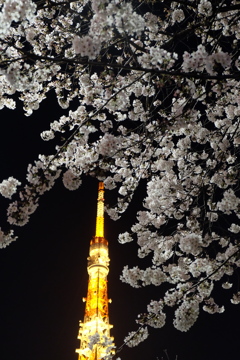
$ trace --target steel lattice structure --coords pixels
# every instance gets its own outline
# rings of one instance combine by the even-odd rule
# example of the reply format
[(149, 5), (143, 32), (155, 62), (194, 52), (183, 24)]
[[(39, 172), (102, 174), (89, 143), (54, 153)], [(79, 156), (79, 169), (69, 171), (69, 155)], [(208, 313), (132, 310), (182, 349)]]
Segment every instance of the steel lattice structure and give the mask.
[[(100, 181), (98, 191), (96, 227), (96, 232), (94, 238), (90, 241), (90, 246), (87, 271), (88, 271), (89, 277), (87, 297), (82, 300), (86, 301), (84, 321), (80, 323), (78, 339), (80, 339), (80, 348), (75, 351), (79, 354), (78, 360), (98, 360), (104, 356), (108, 350), (106, 344), (110, 342), (111, 343), (113, 339), (110, 335), (110, 330), (113, 326), (109, 324), (108, 303), (111, 301), (108, 299), (107, 288), (107, 277), (109, 270), (108, 241), (104, 237), (104, 183)], [(98, 334), (99, 339), (97, 343), (92, 346), (91, 343), (92, 336)]]

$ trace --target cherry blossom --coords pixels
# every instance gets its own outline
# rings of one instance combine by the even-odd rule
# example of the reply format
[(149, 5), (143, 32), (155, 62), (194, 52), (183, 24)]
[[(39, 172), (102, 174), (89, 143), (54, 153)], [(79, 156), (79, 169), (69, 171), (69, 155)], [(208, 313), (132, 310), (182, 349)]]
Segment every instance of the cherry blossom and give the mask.
[(145, 340), (148, 336), (148, 328), (146, 327), (140, 327), (138, 331), (130, 332), (126, 338), (124, 339), (125, 343), (127, 343), (129, 347), (133, 347), (138, 345), (141, 342)]
[[(164, 326), (169, 306), (174, 312), (173, 324), (179, 331), (187, 331), (193, 326), (202, 310), (211, 313), (222, 313), (225, 307), (215, 297), (215, 289), (219, 287), (228, 294), (231, 303), (238, 304), (240, 297), (235, 275), (239, 270), (240, 194), (239, 190), (240, 116), (239, 51), (240, 40), (239, 1), (180, 1), (136, 2), (114, 0), (66, 1), (21, 1), (10, 0), (0, 3), (0, 108), (7, 107), (11, 112), (20, 100), (26, 116), (32, 116), (39, 108), (43, 100), (54, 93), (62, 113), (61, 117), (49, 119), (49, 126), (41, 134), (41, 138), (54, 144), (56, 151), (49, 155), (40, 155), (33, 164), (28, 165), (26, 183), (22, 185), (12, 177), (0, 183), (0, 193), (11, 200), (6, 211), (6, 220), (0, 231), (0, 246), (5, 247), (15, 240), (18, 227), (27, 224), (45, 192), (51, 190), (60, 176), (66, 189), (77, 190), (87, 174), (105, 182), (105, 188), (117, 198), (116, 206), (107, 206), (106, 211), (116, 221), (139, 196), (142, 206), (131, 216), (133, 224), (119, 235), (119, 243), (135, 242), (139, 262), (131, 267), (125, 265), (120, 279), (135, 288), (154, 286), (164, 289), (161, 298), (151, 299), (137, 319), (139, 330), (130, 333), (124, 343), (133, 346), (148, 337), (148, 327), (160, 328)], [(146, 266), (145, 257), (151, 263)]]
[(21, 183), (16, 179), (12, 177), (10, 177), (6, 180), (3, 180), (1, 184), (0, 185), (0, 191), (1, 195), (2, 195), (7, 198), (11, 199), (12, 195), (17, 191), (17, 186), (21, 185)]

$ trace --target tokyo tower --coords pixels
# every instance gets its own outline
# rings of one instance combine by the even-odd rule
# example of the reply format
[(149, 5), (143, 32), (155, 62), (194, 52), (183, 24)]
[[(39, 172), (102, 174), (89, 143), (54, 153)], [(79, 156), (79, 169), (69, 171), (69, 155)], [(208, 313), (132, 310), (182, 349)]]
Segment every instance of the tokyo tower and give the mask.
[(84, 320), (80, 321), (80, 325), (78, 337), (80, 340), (80, 348), (75, 351), (79, 354), (78, 360), (99, 360), (105, 355), (110, 355), (109, 350), (109, 344), (113, 345), (113, 337), (110, 336), (110, 329), (113, 327), (109, 323), (108, 303), (111, 302), (108, 298), (107, 289), (107, 276), (109, 272), (108, 242), (104, 237), (104, 183), (100, 181), (98, 189), (96, 228), (95, 237), (90, 241), (90, 245), (87, 269), (89, 277), (87, 295), (87, 297), (82, 300), (86, 302)]

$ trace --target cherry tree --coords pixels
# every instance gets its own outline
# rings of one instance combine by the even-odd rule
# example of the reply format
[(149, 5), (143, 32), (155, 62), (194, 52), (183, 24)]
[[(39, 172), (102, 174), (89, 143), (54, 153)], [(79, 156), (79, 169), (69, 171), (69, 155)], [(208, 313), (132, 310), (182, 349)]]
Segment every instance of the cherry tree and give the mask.
[(29, 164), (25, 186), (11, 176), (0, 184), (0, 193), (11, 200), (7, 210), (8, 227), (0, 230), (0, 243), (3, 248), (16, 239), (15, 227), (26, 225), (36, 208), (42, 195), (53, 187), (60, 176), (66, 189), (77, 190), (81, 184), (83, 175), (93, 176), (104, 182), (106, 188), (118, 193), (117, 205), (106, 209), (113, 220), (118, 218), (126, 211), (140, 185), (144, 189), (143, 202), (129, 231), (119, 235), (119, 243), (137, 241), (139, 258), (151, 258), (151, 266), (140, 268), (141, 260), (134, 268), (124, 267), (121, 279), (135, 288), (151, 285), (164, 286), (163, 297), (150, 300), (145, 314), (138, 315), (139, 330), (125, 338), (129, 345), (133, 346), (146, 337), (148, 326), (159, 328), (165, 325), (166, 309), (170, 307), (175, 310), (173, 324), (180, 331), (188, 331), (198, 318), (200, 308), (209, 313), (221, 313), (225, 308), (215, 300), (215, 288), (229, 289), (229, 299), (234, 304), (240, 303), (240, 291), (234, 281), (240, 262), (240, 195), (239, 191), (240, 109), (240, 5), (239, 1), (195, 0), (162, 1), (79, 0), (0, 0), (0, 29), (0, 106), (15, 110), (16, 100), (21, 101), (26, 116), (30, 116), (39, 109), (43, 100), (54, 93), (59, 105), (66, 113), (59, 118), (53, 120), (41, 134), (42, 140), (55, 142), (56, 150), (52, 155), (39, 155), (34, 164)]

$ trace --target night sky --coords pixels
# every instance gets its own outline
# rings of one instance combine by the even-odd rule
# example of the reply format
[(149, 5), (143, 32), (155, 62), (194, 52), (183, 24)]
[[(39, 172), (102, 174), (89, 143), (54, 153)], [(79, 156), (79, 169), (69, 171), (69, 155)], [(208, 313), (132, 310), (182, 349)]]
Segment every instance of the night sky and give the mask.
[[(90, 241), (95, 232), (96, 203), (97, 195), (97, 181), (89, 177), (84, 179), (82, 187), (78, 191), (71, 192), (65, 189), (60, 179), (52, 190), (44, 195), (37, 210), (26, 227), (19, 228), (19, 239), (8, 247), (0, 251), (1, 291), (0, 302), (0, 320), (1, 326), (0, 349), (0, 360), (77, 360), (75, 349), (80, 346), (77, 338), (79, 321), (84, 315), (84, 304), (82, 300), (87, 291), (87, 260)], [(174, 360), (177, 354), (179, 360), (222, 360), (239, 358), (239, 327), (240, 317), (239, 306), (232, 305), (223, 298), (226, 309), (225, 313), (220, 315), (209, 315), (202, 312), (195, 326), (186, 333), (181, 333), (173, 328), (170, 312), (166, 327), (162, 329), (152, 330), (149, 339), (135, 348), (124, 348), (119, 356), (123, 360), (150, 360), (165, 359), (164, 350), (168, 350), (169, 360)], [(124, 337), (130, 331), (137, 329), (135, 319), (138, 313), (145, 312), (147, 301), (160, 298), (162, 290), (153, 286), (142, 289), (132, 289), (129, 285), (121, 283), (119, 277), (125, 264), (141, 266), (141, 262), (137, 257), (137, 245), (133, 243), (121, 245), (116, 241), (118, 233), (126, 231), (134, 220), (136, 212), (136, 205), (141, 201), (141, 191), (136, 196), (133, 205), (119, 222), (113, 222), (105, 215), (105, 234), (109, 244), (110, 257), (109, 296), (113, 301), (110, 305), (110, 323), (114, 325), (112, 331), (117, 347), (121, 346)], [(43, 142), (39, 135), (40, 131), (48, 129), (49, 122), (58, 118), (57, 108), (52, 99), (44, 102), (41, 110), (28, 118), (23, 118), (21, 111), (1, 110), (0, 148), (1, 180), (13, 176), (24, 182), (27, 164), (34, 161), (39, 153), (52, 153), (53, 145)], [(0, 216), (4, 224), (7, 201), (1, 197), (0, 204)], [(111, 200), (111, 192), (106, 191), (105, 196), (106, 202)], [(53, 107), (56, 113), (50, 112)]]

